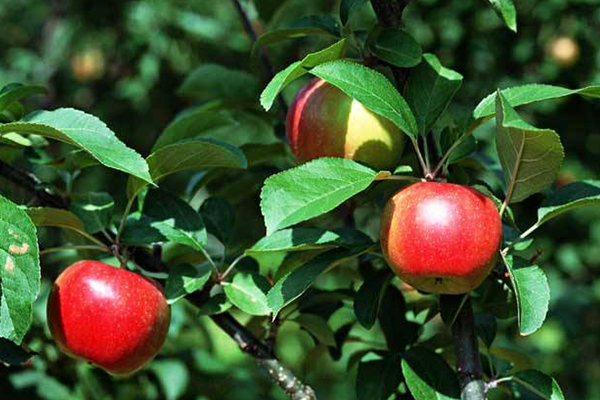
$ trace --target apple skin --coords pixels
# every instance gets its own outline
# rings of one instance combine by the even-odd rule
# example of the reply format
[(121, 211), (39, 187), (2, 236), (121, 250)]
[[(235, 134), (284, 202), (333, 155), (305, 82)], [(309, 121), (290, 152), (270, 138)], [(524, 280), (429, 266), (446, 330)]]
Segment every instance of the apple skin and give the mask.
[(397, 166), (404, 148), (405, 136), (392, 122), (372, 112), (336, 87), (317, 77), (308, 83), (298, 92), (288, 111), (286, 125), (287, 137), (293, 153), (300, 163), (322, 157), (341, 157), (351, 159), (377, 169), (391, 169)]
[(93, 260), (83, 260), (69, 266), (56, 280), (50, 295), (47, 308), (48, 324), (53, 337), (62, 351), (76, 358), (85, 359), (114, 375), (127, 375), (139, 369), (156, 355), (164, 343), (170, 323), (170, 311), (160, 287), (157, 283), (133, 272)]
[(393, 271), (404, 281), (419, 290), (430, 293), (457, 294), (469, 292), (479, 286), (489, 274), (495, 263), (502, 236), (501, 218), (494, 204), (490, 199), (474, 189), (459, 184), (436, 182), (418, 182), (401, 189), (388, 202), (383, 212), (381, 226), (381, 246), (385, 257)]

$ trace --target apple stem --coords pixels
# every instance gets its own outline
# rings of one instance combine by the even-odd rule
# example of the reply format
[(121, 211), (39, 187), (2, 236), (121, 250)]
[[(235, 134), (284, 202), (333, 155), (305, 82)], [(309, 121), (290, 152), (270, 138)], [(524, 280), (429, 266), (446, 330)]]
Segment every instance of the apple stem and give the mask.
[[(451, 327), (455, 350), (456, 358), (456, 367), (461, 389), (461, 400), (483, 400), (487, 399), (486, 391), (487, 387), (483, 377), (483, 372), (475, 329), (474, 316), (470, 298), (468, 295), (457, 315), (455, 320)], [(448, 298), (452, 297), (453, 302), (455, 296), (444, 296)], [(457, 300), (455, 301), (462, 301), (463, 299)]]
[(423, 173), (426, 178), (431, 175), (426, 163), (419, 148), (417, 140), (411, 137), (411, 141), (415, 150), (418, 159), (421, 166), (423, 170)]

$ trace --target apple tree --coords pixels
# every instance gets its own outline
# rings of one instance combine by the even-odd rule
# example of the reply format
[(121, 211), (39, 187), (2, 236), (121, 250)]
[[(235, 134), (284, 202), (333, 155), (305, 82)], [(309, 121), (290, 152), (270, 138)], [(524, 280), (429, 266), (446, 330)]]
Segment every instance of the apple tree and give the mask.
[[(525, 111), (535, 103), (600, 98), (600, 86), (566, 87), (537, 83), (505, 85), (466, 105), (455, 98), (470, 75), (446, 66), (434, 46), (426, 51), (411, 32), (411, 19), (402, 17), (409, 0), (342, 0), (334, 13), (321, 13), (279, 24), (277, 19), (295, 10), (236, 0), (230, 2), (251, 45), (248, 71), (215, 63), (199, 65), (181, 84), (178, 93), (193, 101), (167, 124), (143, 155), (127, 145), (127, 133), (113, 131), (111, 122), (74, 108), (29, 109), (29, 98), (48, 95), (44, 86), (5, 82), (0, 97), (0, 176), (11, 184), (0, 188), (0, 362), (19, 372), (11, 384), (37, 388), (38, 396), (49, 398), (137, 398), (119, 388), (105, 396), (99, 387), (136, 382), (139, 388), (157, 377), (164, 398), (263, 398), (318, 399), (323, 385), (306, 372), (338, 363), (358, 400), (564, 398), (558, 382), (546, 371), (524, 361), (526, 352), (497, 347), (498, 337), (530, 336), (542, 327), (552, 303), (546, 269), (534, 245), (536, 229), (571, 210), (600, 205), (600, 179), (557, 182), (567, 144), (551, 126), (537, 127)], [(210, 362), (185, 347), (198, 335), (210, 335), (198, 321), (209, 320), (256, 365), (252, 372), (270, 381), (263, 392), (242, 392), (226, 381), (216, 392), (190, 384), (190, 365)], [(86, 82), (109, 68), (93, 50), (72, 60), (77, 79)], [(517, 35), (517, 14), (512, 0), (489, 1), (503, 27)], [(293, 364), (279, 343), (299, 331), (309, 340)], [(112, 171), (108, 186), (92, 180), (87, 171)], [(72, 387), (60, 381), (62, 365), (78, 377)], [(287, 42), (306, 41), (302, 54), (286, 53)], [(564, 40), (553, 44), (552, 55), (564, 58)], [(367, 10), (370, 17), (358, 24), (356, 16)], [(527, 200), (541, 199), (533, 211)], [(15, 201), (24, 192), (31, 201)], [(147, 399), (160, 396), (148, 388)]]

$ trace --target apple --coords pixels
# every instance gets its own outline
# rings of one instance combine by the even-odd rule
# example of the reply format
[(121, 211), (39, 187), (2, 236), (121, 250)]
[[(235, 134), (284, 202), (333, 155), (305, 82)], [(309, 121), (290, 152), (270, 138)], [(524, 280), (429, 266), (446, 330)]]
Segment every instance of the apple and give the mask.
[(160, 286), (156, 282), (130, 271), (92, 260), (84, 260), (74, 263), (62, 272), (55, 282), (48, 301), (47, 312), (49, 327), (53, 337), (62, 351), (76, 358), (84, 359), (115, 375), (129, 374), (139, 369), (155, 356), (165, 341), (170, 321), (170, 311)]
[(398, 192), (389, 200), (383, 212), (381, 224), (381, 246), (385, 257), (393, 271), (404, 281), (419, 290), (432, 293), (459, 294), (468, 292), (479, 286), (489, 274), (495, 263), (501, 241), (502, 229), (499, 214), (494, 204), (489, 198), (472, 188), (459, 184), (423, 181), (409, 185)]
[(404, 134), (390, 121), (372, 112), (338, 88), (317, 77), (303, 86), (296, 96), (288, 111), (286, 125), (287, 137), (293, 153), (300, 163), (322, 157), (340, 157), (349, 158), (377, 169), (391, 169), (397, 166), (404, 148)]

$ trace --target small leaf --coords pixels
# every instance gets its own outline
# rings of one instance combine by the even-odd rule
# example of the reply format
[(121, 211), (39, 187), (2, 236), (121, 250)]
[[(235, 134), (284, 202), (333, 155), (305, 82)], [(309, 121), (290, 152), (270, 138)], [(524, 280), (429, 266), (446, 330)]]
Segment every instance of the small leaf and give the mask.
[(259, 84), (256, 76), (245, 71), (230, 69), (222, 65), (210, 63), (206, 63), (198, 67), (188, 75), (179, 89), (179, 94), (201, 101), (211, 100), (216, 98), (221, 99), (254, 99), (259, 90)]
[(356, 63), (338, 60), (321, 64), (311, 70), (310, 73), (317, 76), (334, 85), (372, 111), (388, 119), (400, 128), (403, 132), (412, 137), (417, 137), (417, 124), (410, 108), (404, 99), (387, 78), (377, 71)]
[(265, 182), (261, 192), (261, 210), (265, 220), (268, 236), (275, 231), (318, 216), (333, 209), (349, 198), (365, 189), (372, 183), (376, 176), (376, 172), (349, 159), (335, 158), (321, 158), (271, 176)]
[(223, 282), (223, 287), (228, 300), (241, 310), (251, 315), (268, 315), (272, 312), (268, 304), (266, 294), (270, 290), (270, 285), (266, 278), (256, 273), (251, 273), (241, 272), (236, 274), (230, 283)]
[(330, 346), (336, 346), (336, 343), (333, 331), (324, 318), (314, 314), (303, 313), (293, 320), (293, 321), (297, 322), (300, 326), (314, 336), (318, 342)]
[(508, 255), (506, 258), (506, 266), (510, 274), (511, 280), (516, 294), (518, 313), (518, 319), (520, 334), (524, 336), (532, 334), (542, 326), (547, 314), (550, 298), (550, 291), (545, 273), (536, 265), (532, 265), (526, 260)]
[(72, 202), (70, 207), (73, 213), (80, 218), (84, 225), (85, 231), (92, 234), (98, 232), (107, 227), (110, 223), (113, 215), (114, 207), (114, 201), (108, 193), (87, 192), (73, 196)]
[(454, 372), (441, 356), (423, 347), (415, 347), (405, 352), (401, 363), (402, 371), (407, 385), (415, 400), (437, 400), (460, 399), (460, 391), (457, 378)]
[(418, 337), (418, 333), (419, 325), (406, 320), (406, 303), (402, 293), (393, 285), (388, 285), (384, 295), (380, 303), (378, 318), (381, 329), (384, 334), (388, 348), (392, 351), (403, 351), (407, 345), (412, 344)]
[(308, 72), (307, 70), (325, 62), (336, 60), (342, 57), (346, 50), (346, 39), (342, 39), (336, 43), (320, 51), (308, 54), (300, 61), (296, 61), (283, 70), (276, 74), (263, 91), (260, 97), (260, 102), (264, 109), (268, 111), (272, 106), (278, 94), (292, 81)]
[(150, 369), (155, 373), (159, 381), (166, 400), (175, 400), (181, 397), (186, 391), (189, 381), (189, 373), (186, 364), (180, 359), (166, 359), (154, 360), (150, 365)]
[(493, 342), (497, 332), (497, 322), (495, 317), (489, 313), (481, 312), (474, 315), (475, 321), (475, 331), (477, 335), (481, 338), (488, 348), (490, 348)]
[(197, 310), (199, 316), (208, 315), (213, 315), (222, 313), (228, 310), (232, 305), (228, 300), (224, 293), (217, 293), (202, 305), (202, 307)]
[(563, 148), (559, 137), (553, 130), (536, 128), (523, 121), (503, 96), (499, 96), (497, 103), (497, 132), (496, 139), (497, 149), (502, 167), (504, 171), (509, 190), (509, 203), (519, 202), (533, 194), (542, 191), (554, 181), (564, 157)]
[[(245, 157), (241, 150), (233, 146), (223, 142), (219, 142), (211, 139), (187, 139), (161, 148), (147, 157), (147, 161), (149, 170), (153, 180), (157, 182), (164, 177), (177, 172), (190, 169), (202, 169), (212, 167), (237, 168), (243, 169), (247, 168), (247, 162)], [(127, 193), (130, 199), (135, 197), (148, 183), (136, 177), (131, 177), (128, 182)]]
[(600, 181), (585, 180), (587, 181), (579, 181), (570, 183), (553, 191), (545, 200), (542, 205), (538, 210), (538, 220), (535, 224), (538, 226), (560, 215), (565, 212), (578, 208), (586, 206), (596, 206), (600, 205)]
[(360, 361), (357, 372), (356, 385), (357, 400), (387, 400), (393, 393), (397, 391), (399, 385), (402, 380), (401, 363), (401, 359), (399, 355), (388, 354), (384, 358), (366, 361)]
[(86, 151), (104, 165), (110, 168), (117, 169), (139, 178), (149, 183), (153, 183), (146, 162), (139, 154), (122, 143), (106, 125), (96, 117), (78, 110), (67, 108), (62, 108), (52, 111), (39, 111), (29, 114), (22, 121), (0, 125), (0, 133), (12, 132), (34, 134), (40, 135), (76, 146)]
[(333, 36), (338, 37), (340, 36), (340, 24), (332, 15), (328, 14), (318, 14), (316, 15), (310, 15), (301, 17), (297, 19), (291, 21), (286, 24), (285, 28), (319, 28), (327, 32)]
[(492, 7), (503, 21), (508, 28), (514, 32), (517, 32), (516, 11), (515, 7), (512, 0), (488, 0)]
[(307, 37), (308, 36), (320, 36), (335, 37), (332, 33), (320, 26), (307, 26), (309, 27), (286, 28), (267, 32), (258, 37), (252, 48), (251, 54), (251, 58), (256, 58), (263, 47), (289, 40)]
[[(595, 98), (600, 98), (600, 86), (591, 86), (573, 90), (556, 86), (540, 84), (529, 84), (527, 85), (519, 86), (505, 89), (501, 91), (507, 102), (513, 107), (532, 103), (544, 100), (556, 99), (575, 94)], [(473, 114), (476, 119), (484, 118), (493, 116), (496, 112), (495, 105), (497, 93), (494, 92), (482, 100), (475, 109)]]
[(356, 294), (354, 301), (354, 312), (360, 324), (367, 329), (371, 329), (377, 319), (382, 298), (386, 292), (387, 286), (393, 277), (393, 275), (389, 269), (384, 270), (386, 271), (381, 272), (374, 277), (365, 280)]
[(39, 294), (40, 286), (40, 272), (39, 253), (36, 229), (28, 215), (20, 207), (0, 195), (0, 338), (4, 338), (20, 345), (32, 322), (33, 304)]
[(169, 271), (169, 275), (165, 287), (165, 293), (168, 303), (172, 304), (181, 298), (202, 288), (206, 283), (210, 277), (213, 270), (210, 264), (206, 262), (197, 266), (193, 266), (185, 264), (179, 265)]
[(321, 248), (327, 245), (336, 246), (340, 246), (348, 248), (352, 246), (369, 244), (372, 243), (369, 237), (359, 231), (345, 229), (343, 230), (329, 231), (321, 229), (311, 228), (291, 228), (274, 232), (274, 233), (259, 240), (256, 244), (246, 251), (246, 254), (251, 255), (267, 252), (272, 252), (310, 250)]
[(48, 207), (33, 207), (26, 210), (33, 223), (38, 227), (57, 227), (74, 230), (80, 232), (84, 231), (84, 227), (83, 223), (79, 217), (70, 211)]
[(42, 86), (27, 85), (17, 84), (12, 84), (6, 86), (2, 88), (2, 91), (0, 91), (0, 112), (2, 112), (14, 103), (19, 101), (24, 98), (32, 96), (38, 94), (46, 94), (47, 92), (46, 88)]
[(356, 256), (365, 250), (365, 248), (357, 247), (352, 249), (334, 249), (321, 254), (281, 278), (275, 284), (269, 291), (267, 295), (268, 304), (275, 316), (284, 307), (303, 294), (317, 278), (320, 275), (334, 264), (339, 263), (346, 259)]
[(406, 85), (405, 92), (406, 100), (413, 110), (419, 130), (420, 135), (424, 135), (428, 133), (435, 122), (445, 110), (457, 91), (461, 86), (463, 77), (458, 73), (443, 66), (435, 55), (431, 54), (425, 54), (422, 61), (416, 68), (412, 70)]
[(535, 394), (541, 399), (556, 400), (564, 400), (565, 398), (558, 384), (554, 378), (536, 370), (527, 370), (518, 372), (511, 378), (518, 384), (529, 391)]
[(343, 25), (345, 26), (353, 13), (361, 6), (369, 0), (342, 0), (340, 6), (340, 19)]
[(228, 244), (232, 236), (235, 220), (235, 211), (229, 202), (223, 198), (212, 197), (205, 200), (201, 205), (200, 212), (206, 225), (207, 230), (218, 238), (224, 245)]
[(414, 67), (421, 61), (422, 51), (420, 44), (405, 30), (398, 28), (379, 28), (374, 34), (373, 40), (371, 42), (370, 49), (376, 57), (384, 61), (397, 67), (406, 68)]

